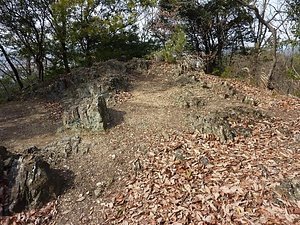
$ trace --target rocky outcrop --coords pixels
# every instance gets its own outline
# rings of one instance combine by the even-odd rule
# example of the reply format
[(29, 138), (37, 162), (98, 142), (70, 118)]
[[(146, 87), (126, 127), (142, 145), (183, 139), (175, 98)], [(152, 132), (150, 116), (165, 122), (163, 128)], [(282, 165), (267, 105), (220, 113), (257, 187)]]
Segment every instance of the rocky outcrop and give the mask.
[(65, 97), (70, 98), (83, 98), (88, 97), (89, 93), (89, 86), (97, 86), (97, 91), (95, 88), (97, 94), (106, 95), (110, 92), (114, 92), (125, 91), (129, 86), (130, 77), (134, 74), (146, 72), (150, 65), (152, 61), (141, 59), (133, 59), (127, 62), (123, 62), (116, 60), (110, 60), (103, 62), (96, 63), (92, 66), (88, 68), (84, 67), (75, 68), (70, 73), (66, 75), (62, 75), (62, 77), (54, 82), (42, 88), (36, 89), (34, 92), (36, 96), (43, 96), (53, 100), (61, 99)]
[(73, 105), (68, 109), (64, 111), (62, 116), (63, 124), (65, 128), (81, 128), (94, 131), (104, 131), (107, 127), (109, 120), (109, 115), (105, 100), (102, 95), (96, 95), (91, 98), (86, 98), (82, 99), (79, 103)]
[(189, 90), (183, 89), (181, 90), (183, 91), (177, 92), (177, 93), (173, 95), (174, 100), (174, 105), (177, 106), (184, 108), (202, 108), (203, 106), (207, 105), (207, 98), (202, 96), (198, 96), (193, 92)]
[[(114, 100), (113, 96), (121, 91), (128, 89), (130, 76), (137, 70), (142, 71), (144, 67), (142, 62), (140, 62), (138, 67), (134, 67), (132, 63), (125, 63), (114, 60), (110, 60), (106, 62), (96, 64), (90, 68), (78, 68), (73, 71), (69, 79), (69, 83), (71, 83), (72, 88), (69, 90), (68, 97), (62, 101), (65, 109), (62, 117), (64, 128), (79, 129), (84, 129), (94, 131), (105, 131), (109, 122), (109, 115), (107, 107), (114, 104)], [(145, 63), (145, 68), (147, 68), (149, 64)]]
[(46, 155), (47, 155), (50, 160), (49, 163), (55, 162), (59, 160), (59, 159), (63, 159), (67, 158), (72, 154), (83, 154), (88, 153), (89, 149), (90, 149), (90, 145), (85, 143), (82, 143), (82, 138), (78, 136), (73, 136), (69, 137), (66, 137), (61, 140), (57, 141), (54, 141), (48, 144), (45, 148)]
[(8, 215), (12, 213), (19, 212), (25, 209), (37, 207), (58, 196), (62, 188), (62, 179), (50, 167), (48, 163), (35, 154), (38, 150), (35, 146), (25, 151), (28, 153), (21, 155), (16, 155), (9, 152), (2, 146), (0, 149), (0, 164), (2, 169), (0, 170), (1, 174), (0, 190), (2, 190), (2, 195), (0, 195), (0, 210), (1, 208), (0, 215)]
[[(274, 187), (275, 196), (274, 201), (275, 199), (279, 202), (283, 200), (287, 200), (298, 201), (300, 200), (300, 179), (296, 177), (290, 180), (288, 179), (280, 182), (280, 185)], [(283, 203), (282, 201), (281, 204)]]
[(237, 100), (243, 103), (251, 105), (256, 106), (258, 105), (258, 101), (255, 99), (251, 97), (244, 94), (233, 87), (226, 82), (222, 82), (220, 83), (214, 84), (211, 89), (223, 99), (232, 99)]
[(229, 140), (234, 140), (235, 137), (240, 136), (245, 136), (243, 137), (251, 136), (252, 131), (249, 125), (254, 124), (255, 122), (267, 117), (264, 113), (254, 109), (243, 107), (235, 107), (231, 108), (227, 108), (220, 112), (213, 112), (207, 115), (197, 114), (190, 116), (190, 120), (192, 124), (193, 129), (195, 129), (203, 133), (212, 134), (216, 136), (220, 141), (225, 142)]

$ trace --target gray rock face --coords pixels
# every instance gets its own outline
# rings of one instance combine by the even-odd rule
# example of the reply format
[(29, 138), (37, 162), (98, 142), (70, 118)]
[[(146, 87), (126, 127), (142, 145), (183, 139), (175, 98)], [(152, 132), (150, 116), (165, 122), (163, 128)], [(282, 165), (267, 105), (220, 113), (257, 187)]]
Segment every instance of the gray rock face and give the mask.
[(230, 126), (226, 120), (223, 116), (217, 113), (213, 113), (206, 116), (199, 116), (197, 119), (196, 126), (198, 130), (202, 133), (207, 133), (216, 135), (222, 142), (229, 140), (233, 140), (234, 136), (231, 130)]
[(174, 96), (175, 100), (175, 105), (178, 106), (185, 108), (200, 108), (206, 105), (207, 105), (207, 99), (203, 98), (205, 97), (197, 96), (192, 92), (188, 90), (184, 90), (179, 93), (178, 93)]
[[(88, 69), (73, 72), (76, 78), (80, 73), (82, 77), (86, 77), (82, 73), (87, 73), (96, 79), (84, 81), (75, 88), (73, 92), (73, 98), (76, 102), (65, 102), (65, 110), (62, 117), (64, 127), (67, 128), (84, 129), (94, 131), (105, 131), (110, 120), (105, 98), (109, 99), (110, 93), (114, 93), (127, 88), (128, 84), (128, 78), (126, 75), (127, 67), (122, 63), (115, 61), (109, 61), (104, 64), (95, 65), (95, 67)], [(97, 70), (96, 69), (102, 68), (105, 76), (96, 75), (92, 72)]]
[(72, 72), (64, 76), (60, 79), (53, 83), (43, 88), (39, 88), (39, 89), (35, 91), (35, 95), (40, 96), (44, 96), (50, 99), (55, 100), (60, 100), (65, 97), (73, 96), (75, 98), (86, 97), (87, 92), (86, 85), (91, 82), (95, 82), (99, 89), (98, 93), (105, 94), (112, 90), (122, 90), (127, 88), (129, 83), (128, 78), (133, 71), (131, 69), (137, 69), (132, 67), (132, 63), (128, 63), (120, 62), (116, 60), (110, 60), (105, 62), (96, 63), (91, 67), (87, 68), (83, 67), (77, 68), (72, 70)]
[(280, 182), (280, 185), (274, 187), (275, 196), (274, 197), (275, 202), (279, 204), (280, 205), (284, 205), (283, 199), (284, 200), (289, 200), (294, 201), (296, 202), (300, 200), (300, 179), (297, 177), (296, 177), (291, 180), (289, 180), (287, 179)]
[(63, 125), (67, 128), (81, 128), (90, 130), (95, 131), (104, 131), (107, 127), (109, 120), (109, 115), (105, 100), (102, 95), (96, 95), (90, 98), (86, 98), (82, 99), (79, 103), (74, 105), (69, 109), (64, 112), (62, 117), (63, 121)]
[(217, 92), (221, 98), (225, 99), (232, 98), (240, 101), (243, 103), (255, 106), (257, 106), (258, 103), (257, 100), (251, 97), (244, 94), (237, 90), (226, 82), (221, 82), (223, 83), (213, 85), (213, 90)]
[(62, 185), (62, 179), (50, 168), (49, 164), (37, 156), (33, 154), (19, 155), (15, 155), (8, 152), (5, 147), (0, 147), (2, 153), (6, 151), (5, 155), (1, 154), (0, 164), (2, 164), (1, 176), (3, 180), (0, 184), (0, 188), (5, 189), (5, 197), (1, 199), (0, 205), (3, 210), (0, 214), (4, 214), (5, 215), (21, 211), (25, 209), (37, 207), (50, 200), (57, 197), (60, 193)]
[[(234, 108), (223, 109), (225, 110), (220, 112), (211, 113), (207, 115), (194, 115), (189, 119), (192, 121), (193, 127), (202, 133), (212, 134), (219, 138), (220, 141), (225, 142), (229, 140), (233, 140), (237, 136), (252, 136), (252, 130), (247, 126), (232, 126), (232, 120), (237, 124), (252, 124), (257, 120), (258, 121), (266, 117), (262, 112), (248, 108), (238, 107)], [(249, 121), (246, 123), (244, 121)]]
[(55, 161), (59, 158), (66, 158), (70, 155), (74, 153), (77, 154), (84, 154), (88, 152), (90, 147), (91, 146), (81, 142), (82, 139), (78, 136), (72, 136), (70, 137), (66, 137), (59, 141), (55, 141), (49, 144), (45, 147), (45, 151), (50, 154), (49, 157), (50, 158)]

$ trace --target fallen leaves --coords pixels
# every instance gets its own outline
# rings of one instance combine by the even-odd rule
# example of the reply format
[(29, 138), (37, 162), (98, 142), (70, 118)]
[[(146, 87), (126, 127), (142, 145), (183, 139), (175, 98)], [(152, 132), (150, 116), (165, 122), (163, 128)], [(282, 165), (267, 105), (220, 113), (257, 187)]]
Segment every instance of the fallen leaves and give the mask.
[(121, 91), (123, 92), (116, 93), (113, 97), (113, 98), (115, 102), (116, 103), (120, 104), (125, 102), (132, 97), (132, 94), (129, 92)]
[(49, 117), (54, 121), (56, 122), (60, 121), (62, 117), (63, 109), (62, 105), (58, 102), (53, 101), (49, 101), (45, 103), (42, 103), (45, 108), (48, 112), (49, 113)]
[(50, 202), (45, 206), (41, 208), (37, 209), (33, 209), (28, 211), (21, 212), (8, 217), (6, 216), (0, 217), (0, 224), (5, 225), (45, 225), (43, 224), (53, 225), (56, 223), (52, 221), (52, 219), (57, 213), (56, 206), (56, 202)]
[[(125, 185), (121, 196), (113, 197), (111, 203), (113, 207), (104, 207), (103, 212), (106, 216), (106, 224), (120, 223), (125, 224), (267, 224), (297, 224), (300, 220), (299, 203), (290, 198), (280, 199), (275, 190), (284, 179), (299, 177), (300, 160), (300, 151), (293, 148), (298, 145), (295, 135), (300, 131), (300, 124), (298, 120), (284, 121), (275, 117), (267, 121), (258, 121), (252, 126), (253, 132), (252, 137), (237, 137), (234, 142), (221, 143), (207, 135), (196, 132), (185, 132), (171, 131), (165, 136), (170, 138), (164, 141), (164, 137), (153, 140), (152, 147), (143, 157), (139, 157), (143, 170), (133, 175)], [(289, 127), (290, 133), (280, 132), (281, 127)], [(300, 106), (293, 102), (292, 107)], [(287, 107), (283, 103), (281, 107)]]
[[(107, 196), (103, 189), (114, 189), (115, 185), (108, 185), (110, 188), (103, 188), (101, 183), (97, 183), (97, 188), (94, 193), (97, 199), (97, 204), (102, 207), (103, 222), (98, 224), (231, 224), (300, 224), (300, 205), (299, 200), (291, 198), (297, 194), (297, 186), (289, 191), (288, 186), (278, 189), (284, 181), (299, 178), (300, 158), (300, 118), (299, 114), (300, 106), (300, 99), (281, 96), (272, 97), (273, 93), (246, 85), (239, 82), (230, 81), (231, 85), (246, 95), (258, 101), (258, 108), (265, 112), (275, 112), (268, 118), (263, 117), (253, 123), (247, 118), (240, 120), (228, 119), (232, 127), (239, 129), (251, 128), (252, 134), (247, 137), (238, 136), (232, 141), (225, 143), (220, 143), (214, 135), (194, 132), (171, 130), (167, 129), (161, 134), (155, 131), (143, 130), (123, 130), (127, 135), (115, 137), (109, 145), (122, 146), (122, 151), (127, 151), (130, 141), (141, 145), (143, 150), (132, 156), (130, 167), (133, 171), (129, 178), (122, 181), (121, 188), (117, 190), (112, 190), (113, 194)], [(43, 221), (44, 213), (37, 211), (22, 213), (9, 218), (2, 218), (1, 223), (16, 224), (51, 224), (50, 216)], [(89, 213), (97, 216), (97, 206), (89, 212), (90, 208), (82, 207), (75, 220), (80, 220), (79, 224), (86, 224)], [(124, 103), (134, 96), (127, 92), (121, 92), (112, 97), (116, 103)], [(164, 73), (168, 73), (173, 67), (162, 65), (151, 75), (165, 78)], [(221, 79), (213, 76), (196, 77), (205, 84), (219, 83)], [(89, 199), (76, 195), (73, 202), (86, 206)], [(50, 112), (59, 113), (60, 106), (52, 102), (48, 104)], [(74, 208), (60, 212), (65, 217), (70, 217)], [(112, 160), (117, 162), (119, 155), (109, 153)], [(53, 215), (57, 213), (54, 208), (47, 215)], [(281, 118), (274, 117), (279, 114)], [(285, 120), (281, 119), (286, 116)]]

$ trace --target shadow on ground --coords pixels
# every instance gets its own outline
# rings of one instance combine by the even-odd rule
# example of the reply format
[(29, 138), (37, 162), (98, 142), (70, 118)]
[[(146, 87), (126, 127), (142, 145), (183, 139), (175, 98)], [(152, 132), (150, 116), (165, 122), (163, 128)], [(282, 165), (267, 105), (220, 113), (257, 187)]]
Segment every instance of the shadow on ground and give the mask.
[(123, 111), (114, 110), (116, 109), (109, 108), (108, 110), (109, 110), (110, 121), (107, 128), (110, 129), (121, 124), (124, 120), (124, 115), (127, 113)]

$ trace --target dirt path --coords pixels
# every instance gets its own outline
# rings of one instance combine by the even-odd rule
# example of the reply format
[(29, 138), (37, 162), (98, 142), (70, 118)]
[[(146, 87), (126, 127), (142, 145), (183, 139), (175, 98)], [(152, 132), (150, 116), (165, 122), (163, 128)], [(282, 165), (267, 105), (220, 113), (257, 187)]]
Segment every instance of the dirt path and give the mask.
[(111, 127), (106, 134), (88, 133), (62, 133), (56, 131), (61, 125), (60, 121), (56, 122), (51, 118), (51, 103), (34, 100), (8, 103), (0, 106), (0, 136), (1, 144), (7, 147), (10, 151), (19, 152), (34, 145), (41, 149), (53, 141), (61, 139), (66, 136), (80, 135), (82, 142), (91, 144), (88, 154), (80, 155), (73, 155), (57, 163), (56, 168), (64, 170), (65, 175), (69, 177), (70, 187), (60, 198), (57, 205), (58, 214), (55, 220), (58, 224), (101, 224), (102, 194), (99, 198), (95, 197), (94, 190), (105, 191), (105, 195), (117, 188), (119, 182), (133, 172), (133, 162), (151, 146), (151, 140), (161, 138), (165, 131), (172, 129), (179, 130), (184, 129), (184, 117), (188, 110), (174, 106), (170, 99), (175, 87), (170, 85), (171, 77), (159, 77), (145, 77), (133, 83), (130, 92), (131, 96), (127, 101), (117, 105), (110, 109), (111, 119)]
[[(122, 184), (122, 180), (134, 173), (134, 162), (151, 147), (152, 140), (159, 139), (170, 129), (180, 130), (184, 129), (184, 117), (186, 114), (186, 109), (179, 109), (171, 104), (169, 93), (174, 91), (169, 87), (167, 77), (164, 80), (159, 77), (134, 82), (131, 93), (131, 98), (122, 104), (118, 104), (111, 109), (112, 122), (112, 126), (105, 135), (94, 134), (94, 135), (87, 134), (83, 136), (85, 142), (94, 144), (89, 153), (84, 155), (79, 158), (75, 156), (68, 159), (68, 169), (75, 172), (74, 187), (62, 196), (58, 206), (59, 213), (56, 220), (60, 224), (101, 224), (103, 219), (102, 211), (104, 198), (117, 189)], [(95, 197), (95, 190), (103, 190), (104, 194), (98, 198)], [(80, 195), (86, 198), (81, 202), (76, 200), (80, 199)]]
[(5, 146), (10, 149), (14, 149), (16, 151), (26, 148), (33, 145), (42, 146), (48, 142), (56, 138), (56, 130), (62, 124), (58, 121), (51, 120), (51, 113), (48, 108), (49, 102), (38, 100), (27, 100), (25, 101), (11, 102), (0, 106), (0, 144)]

